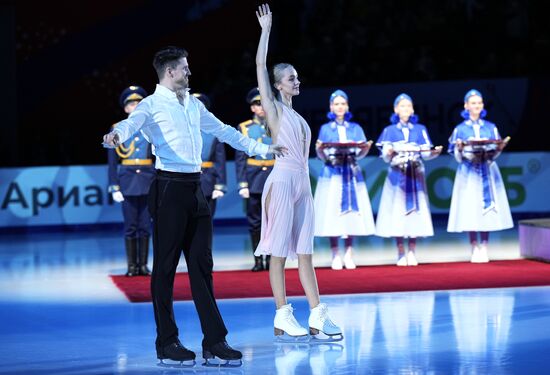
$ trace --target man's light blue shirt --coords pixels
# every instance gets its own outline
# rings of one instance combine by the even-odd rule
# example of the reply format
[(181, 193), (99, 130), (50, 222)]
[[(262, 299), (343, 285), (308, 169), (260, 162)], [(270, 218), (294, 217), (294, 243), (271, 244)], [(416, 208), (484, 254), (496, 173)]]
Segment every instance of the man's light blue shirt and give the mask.
[(234, 148), (245, 152), (251, 156), (267, 154), (269, 149), (268, 145), (257, 142), (241, 133), (231, 126), (225, 124), (208, 111), (200, 100), (191, 95), (186, 91), (183, 100), (183, 105), (179, 102), (175, 92), (157, 83), (155, 92), (141, 101), (127, 119), (118, 123), (113, 130), (118, 134), (120, 142), (124, 142), (136, 132), (141, 131), (147, 141), (153, 145), (153, 153), (156, 157), (155, 169), (175, 172), (192, 173), (201, 171), (201, 159), (202, 143), (201, 130), (216, 137), (222, 142), (226, 143)]

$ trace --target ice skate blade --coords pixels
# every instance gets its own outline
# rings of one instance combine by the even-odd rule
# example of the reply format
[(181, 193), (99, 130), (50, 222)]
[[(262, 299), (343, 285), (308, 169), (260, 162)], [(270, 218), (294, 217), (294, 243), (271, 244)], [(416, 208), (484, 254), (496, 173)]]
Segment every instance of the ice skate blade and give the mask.
[(309, 335), (295, 336), (288, 335), (285, 331), (281, 334), (277, 334), (275, 335), (275, 339), (274, 341), (278, 343), (307, 343), (311, 340), (310, 339)]
[(311, 336), (310, 342), (313, 343), (334, 342), (342, 341), (343, 339), (343, 334), (341, 333), (336, 334), (332, 335), (325, 334), (325, 333), (319, 330), (310, 327), (310, 338)]
[[(159, 367), (172, 368), (190, 368), (195, 366), (196, 362), (195, 360), (179, 361), (174, 361), (170, 359), (159, 359), (159, 363), (157, 364)], [(169, 361), (167, 362), (164, 361)]]
[(241, 367), (242, 365), (242, 359), (230, 360), (226, 360), (216, 357), (212, 357), (214, 358), (204, 358), (205, 362), (202, 365), (206, 367), (217, 367), (234, 368)]

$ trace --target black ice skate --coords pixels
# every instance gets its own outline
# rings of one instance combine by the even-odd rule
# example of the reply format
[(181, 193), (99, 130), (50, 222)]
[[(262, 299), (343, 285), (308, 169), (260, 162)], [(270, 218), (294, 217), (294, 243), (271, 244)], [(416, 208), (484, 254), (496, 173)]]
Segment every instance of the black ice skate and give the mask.
[(242, 352), (235, 350), (228, 345), (226, 341), (224, 341), (207, 348), (203, 346), (203, 358), (205, 359), (204, 366), (214, 367), (240, 367), (242, 364)]
[(168, 345), (161, 348), (157, 348), (157, 357), (160, 361), (158, 365), (164, 367), (193, 367), (195, 364), (195, 360), (196, 356), (194, 352), (189, 350), (182, 345), (179, 341)]

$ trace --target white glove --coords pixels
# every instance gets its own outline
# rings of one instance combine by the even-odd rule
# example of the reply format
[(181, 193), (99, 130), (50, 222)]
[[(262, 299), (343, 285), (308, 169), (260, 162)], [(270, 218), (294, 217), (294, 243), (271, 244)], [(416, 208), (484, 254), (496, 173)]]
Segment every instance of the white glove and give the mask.
[(115, 202), (119, 203), (123, 201), (124, 201), (124, 197), (121, 191), (116, 191), (112, 193), (112, 197)]
[(224, 192), (220, 190), (213, 190), (212, 195), (212, 199), (214, 200), (220, 198), (224, 196)]
[(242, 198), (247, 199), (248, 199), (250, 195), (249, 190), (248, 188), (243, 188), (239, 190), (239, 194)]
[(408, 162), (408, 158), (406, 154), (398, 155), (400, 154), (396, 155), (391, 159), (390, 165), (393, 166), (401, 166)]
[(474, 151), (472, 146), (467, 145), (467, 146), (464, 147), (462, 153), (463, 158), (468, 159), (466, 160), (472, 161), (475, 157)]

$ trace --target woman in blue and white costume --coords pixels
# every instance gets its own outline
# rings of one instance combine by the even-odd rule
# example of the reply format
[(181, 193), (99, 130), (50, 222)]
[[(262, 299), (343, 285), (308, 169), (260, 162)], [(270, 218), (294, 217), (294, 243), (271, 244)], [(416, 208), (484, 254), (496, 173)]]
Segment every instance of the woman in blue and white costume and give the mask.
[[(341, 270), (344, 266), (348, 269), (357, 268), (352, 257), (353, 236), (363, 236), (375, 234), (374, 222), (370, 200), (361, 169), (356, 162), (368, 153), (370, 146), (360, 125), (354, 122), (350, 122), (352, 115), (349, 111), (348, 96), (343, 90), (335, 90), (330, 97), (330, 111), (327, 116), (330, 121), (321, 126), (316, 146), (317, 156), (325, 162), (317, 183), (314, 198), (315, 224), (315, 236), (324, 237), (329, 237), (332, 254), (332, 269)], [(360, 143), (357, 147), (349, 149), (347, 155), (342, 155), (340, 150), (333, 147), (325, 147), (331, 143), (350, 143)], [(343, 261), (339, 253), (338, 241), (340, 237), (344, 238), (345, 250)]]
[[(449, 153), (453, 154), (459, 163), (454, 183), (449, 215), (448, 232), (469, 232), (469, 237), (472, 250), (471, 257), (471, 263), (485, 263), (489, 261), (487, 250), (489, 231), (505, 230), (514, 226), (504, 184), (498, 167), (495, 161), (507, 143), (509, 138), (502, 140), (496, 125), (484, 119), (486, 115), (482, 94), (476, 90), (469, 90), (464, 97), (464, 110), (461, 114), (465, 121), (456, 126), (449, 140)], [(501, 141), (490, 144), (468, 144), (485, 140)], [(481, 235), (478, 241), (478, 231)]]
[[(415, 255), (417, 237), (428, 237), (434, 234), (425, 179), (425, 171), (422, 159), (427, 160), (437, 157), (441, 152), (441, 146), (432, 149), (432, 144), (425, 126), (417, 123), (417, 117), (414, 113), (412, 98), (406, 94), (401, 94), (394, 100), (394, 113), (389, 120), (393, 123), (384, 129), (376, 144), (380, 149), (383, 160), (389, 164), (388, 173), (383, 188), (376, 223), (376, 235), (383, 237), (395, 237), (398, 250), (397, 266), (417, 266), (418, 262)], [(404, 238), (408, 238), (408, 250), (405, 255)]]

